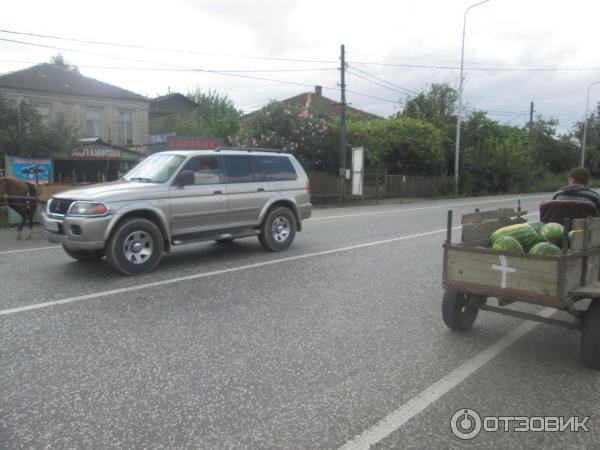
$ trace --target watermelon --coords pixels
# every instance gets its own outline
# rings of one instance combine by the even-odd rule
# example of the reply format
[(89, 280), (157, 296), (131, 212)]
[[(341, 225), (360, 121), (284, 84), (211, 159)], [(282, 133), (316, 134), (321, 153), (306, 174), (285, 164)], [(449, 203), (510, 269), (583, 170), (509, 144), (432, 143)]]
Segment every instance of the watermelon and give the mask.
[(539, 234), (548, 241), (552, 243), (560, 248), (562, 245), (562, 241), (563, 233), (564, 229), (562, 225), (558, 223), (546, 223), (540, 230)]
[(492, 247), (493, 250), (497, 250), (511, 252), (524, 253), (523, 248), (517, 239), (511, 236), (504, 235), (499, 237), (493, 242)]
[(492, 244), (499, 238), (502, 236), (511, 236), (518, 240), (524, 251), (527, 251), (537, 243), (546, 241), (541, 237), (529, 223), (523, 223), (507, 226), (499, 229), (492, 233), (491, 238)]
[(549, 242), (543, 242), (535, 245), (530, 249), (529, 254), (537, 255), (558, 256), (562, 253), (559, 247)]
[(542, 222), (528, 222), (535, 230), (539, 234), (541, 228), (543, 227), (544, 223)]

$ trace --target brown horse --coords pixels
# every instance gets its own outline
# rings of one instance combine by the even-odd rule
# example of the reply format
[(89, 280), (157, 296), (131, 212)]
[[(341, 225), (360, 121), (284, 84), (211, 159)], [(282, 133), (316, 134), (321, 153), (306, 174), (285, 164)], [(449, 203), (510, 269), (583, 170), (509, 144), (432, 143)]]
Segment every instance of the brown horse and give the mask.
[(29, 233), (24, 238), (31, 239), (33, 224), (33, 220), (37, 204), (37, 194), (35, 186), (27, 182), (21, 181), (14, 177), (0, 177), (0, 206), (7, 205), (20, 215), (22, 220), (17, 229), (17, 239), (21, 239), (24, 225), (27, 221)]

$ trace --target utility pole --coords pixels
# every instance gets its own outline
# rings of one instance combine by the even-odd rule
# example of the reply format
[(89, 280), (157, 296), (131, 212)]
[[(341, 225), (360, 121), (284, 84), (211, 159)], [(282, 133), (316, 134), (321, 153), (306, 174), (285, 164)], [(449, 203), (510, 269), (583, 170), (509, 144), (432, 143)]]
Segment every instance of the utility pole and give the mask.
[(533, 145), (533, 125), (534, 105), (534, 101), (532, 100), (530, 104), (530, 112), (529, 117), (528, 132), (529, 150), (532, 151)]
[(529, 135), (531, 139), (533, 127), (534, 104), (534, 101), (532, 100), (530, 104), (530, 109), (529, 128)]
[(467, 13), (473, 8), (479, 5), (489, 2), (491, 0), (484, 0), (470, 6), (465, 10), (463, 20), (463, 27), (462, 38), (461, 55), (460, 72), (458, 96), (457, 127), (456, 125), (455, 155), (455, 166), (454, 170), (455, 188), (455, 193), (458, 194), (459, 190), (459, 180), (460, 158), (460, 147), (461, 127), (462, 115), (463, 93), (463, 85), (464, 55), (465, 43), (466, 25)]
[(341, 48), (340, 62), (341, 61), (340, 69), (341, 79), (340, 84), (341, 92), (340, 115), (341, 132), (340, 133), (340, 159), (339, 182), (339, 197), (341, 202), (344, 202), (346, 181), (345, 177), (347, 161), (346, 153), (346, 94), (345, 73), (346, 69), (345, 56), (345, 47), (342, 43)]

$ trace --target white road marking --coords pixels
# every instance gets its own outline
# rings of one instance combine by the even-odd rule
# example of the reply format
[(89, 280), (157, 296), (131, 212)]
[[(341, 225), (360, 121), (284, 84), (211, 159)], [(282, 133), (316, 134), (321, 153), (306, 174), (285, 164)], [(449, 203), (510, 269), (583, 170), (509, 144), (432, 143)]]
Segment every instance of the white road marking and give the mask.
[[(367, 449), (380, 442), (394, 432), (411, 419), (420, 413), (497, 356), (536, 327), (540, 323), (526, 321), (499, 340), (480, 352), (421, 392), (399, 408), (388, 415), (376, 424), (342, 446), (339, 450), (352, 450)], [(553, 314), (556, 310), (552, 308), (546, 308), (539, 312), (538, 316), (547, 318)]]
[[(385, 244), (443, 233), (447, 232), (446, 228), (437, 230), (364, 243), (317, 252), (310, 253), (272, 260), (214, 271), (180, 277), (128, 287), (103, 291), (59, 300), (40, 303), (2, 310), (0, 310), (0, 316), (7, 315), (54, 306), (99, 298), (102, 297), (125, 293), (192, 280), (262, 267), (272, 265), (309, 258), (344, 252)], [(461, 226), (455, 226), (453, 230), (461, 229)]]
[[(351, 214), (344, 214), (320, 217), (312, 217), (305, 220), (311, 222), (316, 221), (336, 219), (351, 217), (368, 216), (378, 214), (389, 214), (424, 210), (441, 209), (446, 209), (454, 207), (473, 206), (491, 203), (510, 202), (512, 199), (503, 199), (501, 200), (495, 200), (475, 202), (465, 203), (447, 204), (435, 206), (412, 208), (399, 208), (366, 212)], [(522, 203), (529, 199), (542, 198), (547, 198), (547, 195), (539, 195), (535, 196), (530, 196), (522, 199)]]
[(0, 255), (3, 254), (9, 254), (20, 253), (37, 251), (53, 249), (59, 248), (63, 247), (59, 245), (55, 245), (53, 246), (40, 247), (34, 248), (24, 249), (5, 251), (0, 251)]
[(508, 273), (513, 273), (517, 271), (517, 269), (512, 267), (508, 267), (507, 259), (505, 255), (499, 255), (500, 261), (500, 265), (492, 265), (492, 269), (502, 272), (501, 284), (501, 288), (505, 290), (507, 283), (507, 277)]

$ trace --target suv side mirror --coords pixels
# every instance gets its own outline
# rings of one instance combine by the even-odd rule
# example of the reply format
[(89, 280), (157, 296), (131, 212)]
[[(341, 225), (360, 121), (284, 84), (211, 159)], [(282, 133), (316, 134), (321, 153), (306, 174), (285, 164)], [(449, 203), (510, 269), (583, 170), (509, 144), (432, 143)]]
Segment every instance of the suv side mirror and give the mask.
[(179, 173), (176, 179), (176, 183), (177, 185), (182, 187), (188, 185), (193, 185), (195, 181), (194, 172), (190, 170), (183, 170), (183, 171)]

